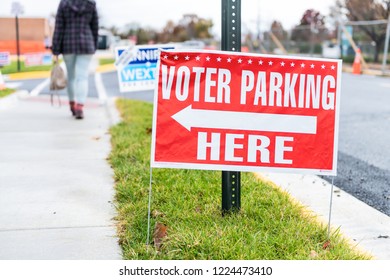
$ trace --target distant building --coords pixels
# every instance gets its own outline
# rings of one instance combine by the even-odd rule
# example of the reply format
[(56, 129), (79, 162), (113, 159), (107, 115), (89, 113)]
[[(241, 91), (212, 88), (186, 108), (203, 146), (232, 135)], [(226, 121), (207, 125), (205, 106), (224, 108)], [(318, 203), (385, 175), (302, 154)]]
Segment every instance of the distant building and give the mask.
[[(21, 54), (35, 52), (45, 52), (51, 45), (51, 40), (53, 31), (53, 27), (46, 18), (32, 18), (18, 17), (19, 27), (19, 40), (20, 52)], [(8, 51), (12, 54), (17, 54), (16, 37), (16, 23), (14, 17), (7, 17), (5, 18), (0, 18), (0, 51)]]

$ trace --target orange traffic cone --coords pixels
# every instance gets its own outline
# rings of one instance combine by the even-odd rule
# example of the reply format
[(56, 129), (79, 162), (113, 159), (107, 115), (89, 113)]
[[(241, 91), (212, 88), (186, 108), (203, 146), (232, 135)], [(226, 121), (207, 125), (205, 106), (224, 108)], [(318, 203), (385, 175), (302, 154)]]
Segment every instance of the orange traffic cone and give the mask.
[(354, 74), (360, 75), (361, 73), (361, 52), (359, 48), (356, 51), (355, 58), (353, 63), (352, 72)]
[(0, 90), (6, 89), (5, 88), (5, 84), (1, 71), (0, 72)]

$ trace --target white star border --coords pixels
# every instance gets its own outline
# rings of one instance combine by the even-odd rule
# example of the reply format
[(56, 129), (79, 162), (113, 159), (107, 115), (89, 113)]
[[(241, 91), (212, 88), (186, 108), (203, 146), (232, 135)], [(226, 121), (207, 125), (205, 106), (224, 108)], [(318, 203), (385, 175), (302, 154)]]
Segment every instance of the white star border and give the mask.
[(298, 69), (321, 70), (330, 70), (335, 71), (337, 68), (337, 62), (315, 60), (317, 61), (306, 60), (302, 60), (299, 58), (275, 58), (255, 57), (238, 56), (234, 55), (230, 56), (223, 54), (223, 55), (228, 57), (222, 57), (222, 55), (214, 54), (184, 53), (174, 53), (169, 55), (164, 53), (163, 58), (165, 60), (172, 60), (175, 62), (182, 61), (186, 62), (193, 61), (197, 62), (214, 63), (217, 65), (220, 63), (225, 62), (229, 64), (234, 64), (234, 63), (242, 65), (266, 67), (279, 67), (288, 69), (293, 69), (298, 68)]

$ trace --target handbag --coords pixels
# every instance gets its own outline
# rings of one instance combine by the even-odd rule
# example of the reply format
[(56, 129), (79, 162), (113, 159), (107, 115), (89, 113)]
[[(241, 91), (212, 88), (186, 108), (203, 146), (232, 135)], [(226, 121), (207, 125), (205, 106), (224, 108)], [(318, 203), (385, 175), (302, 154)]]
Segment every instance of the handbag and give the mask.
[(66, 88), (67, 84), (67, 78), (64, 71), (60, 66), (58, 62), (59, 61), (56, 61), (53, 66), (51, 70), (50, 81), (50, 90), (60, 90)]
[[(64, 70), (63, 70), (57, 60), (57, 61), (55, 61), (50, 74), (50, 90), (55, 92), (57, 95), (59, 102), (59, 106), (61, 106), (61, 103), (59, 95), (57, 91), (66, 88), (67, 84), (67, 78)], [(53, 106), (53, 92), (51, 95), (51, 103)]]

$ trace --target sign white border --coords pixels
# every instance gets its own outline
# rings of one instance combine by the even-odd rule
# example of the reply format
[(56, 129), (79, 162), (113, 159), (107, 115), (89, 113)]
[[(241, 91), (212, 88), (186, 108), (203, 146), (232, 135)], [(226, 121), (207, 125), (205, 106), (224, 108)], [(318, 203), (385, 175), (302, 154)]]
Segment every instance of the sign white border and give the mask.
[(160, 75), (159, 70), (161, 61), (159, 59), (157, 65), (156, 80), (154, 94), (153, 122), (152, 129), (151, 154), (151, 167), (164, 168), (191, 169), (208, 170), (231, 171), (267, 172), (303, 174), (328, 175), (337, 176), (338, 147), (339, 124), (341, 84), (342, 64), (342, 59), (331, 59), (307, 57), (291, 56), (267, 55), (262, 54), (222, 51), (206, 50), (185, 50), (175, 49), (166, 51), (176, 53), (188, 52), (189, 53), (197, 53), (201, 52), (219, 54), (226, 54), (255, 57), (268, 58), (276, 58), (295, 59), (299, 60), (333, 62), (337, 64), (336, 94), (335, 105), (335, 121), (333, 145), (333, 162), (331, 170), (313, 169), (307, 169), (275, 167), (234, 165), (234, 164), (228, 165), (195, 163), (167, 162), (155, 161), (156, 130), (156, 126), (158, 103), (158, 87), (160, 79)]

